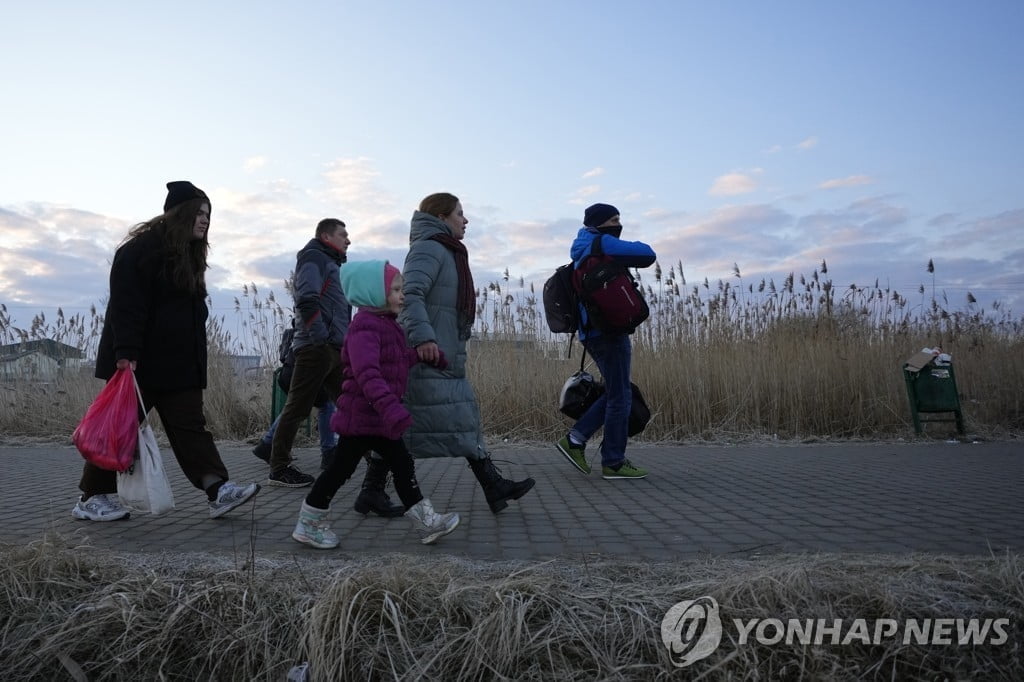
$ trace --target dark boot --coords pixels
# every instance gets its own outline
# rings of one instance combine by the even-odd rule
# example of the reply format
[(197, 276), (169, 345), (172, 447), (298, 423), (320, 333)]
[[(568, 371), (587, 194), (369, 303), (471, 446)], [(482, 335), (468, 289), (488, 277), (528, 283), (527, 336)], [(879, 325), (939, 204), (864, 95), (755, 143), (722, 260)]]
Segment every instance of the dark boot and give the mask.
[(504, 479), (489, 457), (481, 459), (468, 459), (469, 465), (480, 484), (484, 492), (492, 513), (497, 513), (507, 507), (507, 500), (520, 498), (528, 492), (535, 484), (534, 478), (527, 478), (518, 482)]
[(387, 465), (382, 459), (367, 456), (367, 471), (359, 494), (353, 506), (354, 510), (364, 515), (371, 511), (382, 517), (395, 517), (402, 516), (406, 510), (402, 504), (394, 505), (385, 491), (388, 470)]

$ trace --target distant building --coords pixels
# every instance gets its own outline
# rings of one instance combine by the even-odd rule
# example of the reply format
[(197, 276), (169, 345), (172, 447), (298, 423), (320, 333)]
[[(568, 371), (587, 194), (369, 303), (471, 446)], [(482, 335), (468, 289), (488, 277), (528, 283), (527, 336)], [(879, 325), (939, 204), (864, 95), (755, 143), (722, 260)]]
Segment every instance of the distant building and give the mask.
[(42, 339), (0, 346), (0, 381), (26, 380), (31, 381), (52, 381), (63, 373), (79, 373), (85, 361), (84, 353), (77, 348), (49, 339)]
[(556, 357), (563, 357), (568, 348), (568, 344), (562, 341), (538, 338), (536, 335), (525, 333), (483, 332), (474, 332), (470, 342), (476, 349), (485, 352), (493, 352), (522, 354), (530, 356)]
[(223, 362), (227, 363), (231, 370), (232, 375), (248, 378), (256, 378), (263, 369), (261, 356), (257, 355), (223, 355), (221, 356), (211, 355), (211, 362)]

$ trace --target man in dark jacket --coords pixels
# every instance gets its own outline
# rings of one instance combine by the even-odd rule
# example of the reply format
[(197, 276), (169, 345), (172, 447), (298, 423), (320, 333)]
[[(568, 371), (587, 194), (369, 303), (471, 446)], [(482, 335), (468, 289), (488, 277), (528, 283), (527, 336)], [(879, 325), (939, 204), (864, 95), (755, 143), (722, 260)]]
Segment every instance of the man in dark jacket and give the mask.
[[(351, 318), (351, 308), (340, 285), (340, 267), (347, 259), (347, 250), (351, 242), (344, 222), (328, 218), (318, 222), (315, 235), (298, 253), (293, 283), (295, 326), (292, 348), (295, 358), (290, 387), (273, 438), (269, 463), (271, 468), (268, 485), (296, 488), (310, 486), (315, 478), (293, 467), (291, 452), (298, 428), (316, 403), (318, 391), (325, 389), (332, 403), (337, 399), (341, 384), (340, 352)], [(368, 468), (361, 491), (354, 505), (355, 510), (363, 514), (373, 511), (378, 515), (390, 517), (403, 515), (404, 506), (393, 504), (384, 489), (387, 475), (387, 464), (381, 459), (368, 459)]]
[(341, 220), (330, 218), (318, 222), (315, 235), (298, 253), (293, 282), (295, 332), (292, 344), (295, 361), (289, 392), (273, 437), (268, 485), (287, 487), (303, 487), (311, 485), (315, 477), (300, 471), (293, 465), (291, 453), (297, 431), (302, 421), (308, 417), (321, 387), (325, 387), (331, 400), (335, 400), (341, 385), (340, 351), (351, 316), (351, 308), (341, 288), (338, 269), (345, 260), (350, 242), (345, 224)]

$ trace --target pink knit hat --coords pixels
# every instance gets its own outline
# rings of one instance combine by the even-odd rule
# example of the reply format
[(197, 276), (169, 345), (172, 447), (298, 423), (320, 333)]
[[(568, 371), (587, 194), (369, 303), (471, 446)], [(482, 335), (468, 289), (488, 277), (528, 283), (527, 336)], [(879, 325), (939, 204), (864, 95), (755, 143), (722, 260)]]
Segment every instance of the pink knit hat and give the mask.
[(399, 269), (389, 263), (385, 263), (384, 270), (385, 298), (389, 295), (391, 286), (395, 277), (400, 274)]

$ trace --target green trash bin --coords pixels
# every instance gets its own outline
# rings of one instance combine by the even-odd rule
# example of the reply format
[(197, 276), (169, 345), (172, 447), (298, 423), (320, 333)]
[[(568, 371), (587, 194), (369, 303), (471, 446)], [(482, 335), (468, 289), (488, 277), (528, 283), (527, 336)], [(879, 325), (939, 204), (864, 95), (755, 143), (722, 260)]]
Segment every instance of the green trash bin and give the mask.
[[(910, 359), (902, 367), (915, 431), (918, 435), (923, 433), (924, 424), (931, 422), (955, 422), (958, 435), (963, 435), (965, 431), (954, 369), (952, 363), (936, 364), (934, 354), (927, 358), (922, 351)], [(932, 414), (952, 414), (952, 416), (930, 418), (924, 421), (921, 417), (921, 413)]]

